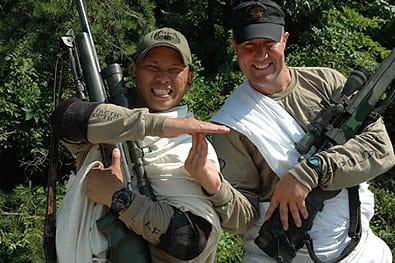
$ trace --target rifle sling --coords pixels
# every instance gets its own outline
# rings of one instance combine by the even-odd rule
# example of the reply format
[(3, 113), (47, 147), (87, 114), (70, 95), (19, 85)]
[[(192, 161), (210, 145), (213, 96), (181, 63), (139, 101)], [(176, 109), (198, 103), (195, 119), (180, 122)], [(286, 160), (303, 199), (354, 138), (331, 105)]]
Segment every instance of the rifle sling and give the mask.
[(133, 164), (133, 169), (135, 173), (137, 179), (138, 187), (139, 192), (154, 201), (156, 200), (156, 197), (146, 174), (146, 173), (143, 160), (144, 152), (136, 141), (127, 141), (127, 143), (129, 151)]
[(361, 234), (361, 213), (359, 195), (358, 188), (359, 190), (359, 185), (349, 188), (347, 188), (348, 192), (349, 200), (350, 220), (350, 224), (348, 234), (351, 239), (350, 243), (348, 244), (339, 256), (334, 259), (327, 261), (321, 261), (315, 253), (314, 251), (313, 242), (310, 236), (306, 241), (306, 246), (308, 250), (310, 256), (312, 260), (316, 263), (334, 263), (339, 262), (350, 254), (358, 244), (360, 240)]

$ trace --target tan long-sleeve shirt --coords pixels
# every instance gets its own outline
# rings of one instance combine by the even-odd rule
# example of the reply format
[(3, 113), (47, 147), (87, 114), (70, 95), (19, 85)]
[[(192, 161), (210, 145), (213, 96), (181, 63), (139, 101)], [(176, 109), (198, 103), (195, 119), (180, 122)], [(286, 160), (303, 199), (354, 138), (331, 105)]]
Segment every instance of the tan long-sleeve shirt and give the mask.
[[(226, 201), (226, 205), (217, 210), (221, 217), (223, 227), (227, 230), (238, 233), (244, 233), (249, 224), (256, 218), (259, 201), (269, 200), (278, 177), (270, 168), (255, 145), (245, 136), (233, 130), (228, 134), (213, 136), (213, 142), (222, 166), (222, 173), (232, 186), (241, 192), (244, 196), (237, 193), (228, 185), (224, 184), (217, 196), (222, 196), (222, 202)], [(389, 170), (395, 163), (394, 150), (381, 117), (375, 122), (367, 126), (363, 132), (355, 136), (342, 145), (336, 145), (318, 154), (323, 161), (321, 177), (303, 161), (298, 163), (288, 171), (302, 184), (311, 189), (318, 186), (325, 190), (330, 190), (346, 188), (369, 180)], [(276, 101), (305, 129), (314, 119), (317, 114), (323, 107), (320, 103), (322, 99), (329, 100), (334, 91), (344, 85), (346, 79), (343, 75), (334, 70), (326, 68), (290, 68), (292, 80), (287, 90), (281, 93), (270, 96)]]

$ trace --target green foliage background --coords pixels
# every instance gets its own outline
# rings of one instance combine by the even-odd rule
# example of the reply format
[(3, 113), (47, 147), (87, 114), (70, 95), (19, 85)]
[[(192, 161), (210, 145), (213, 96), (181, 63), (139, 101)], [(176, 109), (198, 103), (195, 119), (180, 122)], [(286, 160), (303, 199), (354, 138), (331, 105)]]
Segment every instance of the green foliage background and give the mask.
[[(63, 0), (2, 0), (0, 6), (0, 163), (4, 169), (0, 176), (0, 262), (44, 262), (43, 233), (46, 208), (46, 188), (48, 172), (48, 151), (51, 132), (50, 125), (51, 112), (56, 98), (66, 98), (75, 92), (70, 70), (59, 39), (71, 28), (76, 35), (81, 29), (75, 2)], [(88, 17), (102, 69), (114, 62), (121, 64), (128, 89), (132, 87), (129, 82), (129, 68), (137, 43), (141, 36), (156, 27), (167, 26), (173, 27), (185, 34), (189, 40), (194, 57), (195, 77), (192, 88), (184, 100), (200, 119), (208, 120), (243, 79), (238, 69), (235, 56), (228, 42), (229, 32), (224, 26), (224, 20), (239, 1), (205, 0), (163, 0), (159, 1), (139, 0), (110, 0), (84, 1)], [(292, 66), (326, 66), (335, 68), (347, 75), (359, 64), (373, 71), (394, 46), (395, 38), (395, 5), (389, 0), (336, 1), (326, 0), (277, 1), (285, 9), (287, 24), (286, 29), (290, 34), (289, 44), (286, 51), (288, 64)], [(373, 230), (395, 251), (395, 216), (392, 212), (395, 208), (395, 169), (371, 181), (371, 187), (376, 196), (376, 213), (372, 221)], [(216, 262), (240, 262), (243, 251), (240, 237), (224, 232), (220, 242)], [(61, 146), (59, 150), (57, 197), (58, 208), (65, 189), (64, 184), (70, 171), (74, 169), (72, 157)], [(389, 133), (395, 143), (395, 107), (393, 103), (384, 116)], [(59, 92), (60, 85), (64, 89)]]

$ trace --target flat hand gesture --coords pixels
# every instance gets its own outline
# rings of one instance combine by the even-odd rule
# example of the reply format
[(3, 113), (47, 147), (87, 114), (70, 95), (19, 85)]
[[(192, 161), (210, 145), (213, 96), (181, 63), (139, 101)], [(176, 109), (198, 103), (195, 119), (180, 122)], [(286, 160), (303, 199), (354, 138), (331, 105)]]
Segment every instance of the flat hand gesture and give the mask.
[(164, 123), (164, 128), (163, 132), (164, 136), (169, 138), (178, 136), (182, 134), (191, 134), (202, 133), (227, 133), (231, 130), (228, 127), (204, 121), (202, 121), (192, 118), (167, 118)]
[(218, 191), (221, 186), (221, 180), (217, 170), (214, 164), (207, 158), (208, 154), (208, 143), (206, 140), (204, 133), (196, 133), (192, 135), (192, 146), (189, 152), (189, 154), (184, 164), (185, 168), (196, 180), (203, 188), (210, 195), (214, 194)]

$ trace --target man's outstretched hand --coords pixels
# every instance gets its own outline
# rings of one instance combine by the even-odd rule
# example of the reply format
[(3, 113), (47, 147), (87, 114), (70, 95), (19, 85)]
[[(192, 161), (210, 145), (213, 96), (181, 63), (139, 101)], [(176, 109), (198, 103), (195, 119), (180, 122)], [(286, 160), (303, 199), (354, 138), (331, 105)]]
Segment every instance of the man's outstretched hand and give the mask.
[(202, 121), (192, 118), (167, 118), (164, 123), (164, 128), (163, 132), (164, 136), (169, 138), (178, 136), (182, 134), (190, 134), (192, 135), (198, 133), (227, 133), (231, 130), (228, 127), (204, 121)]

